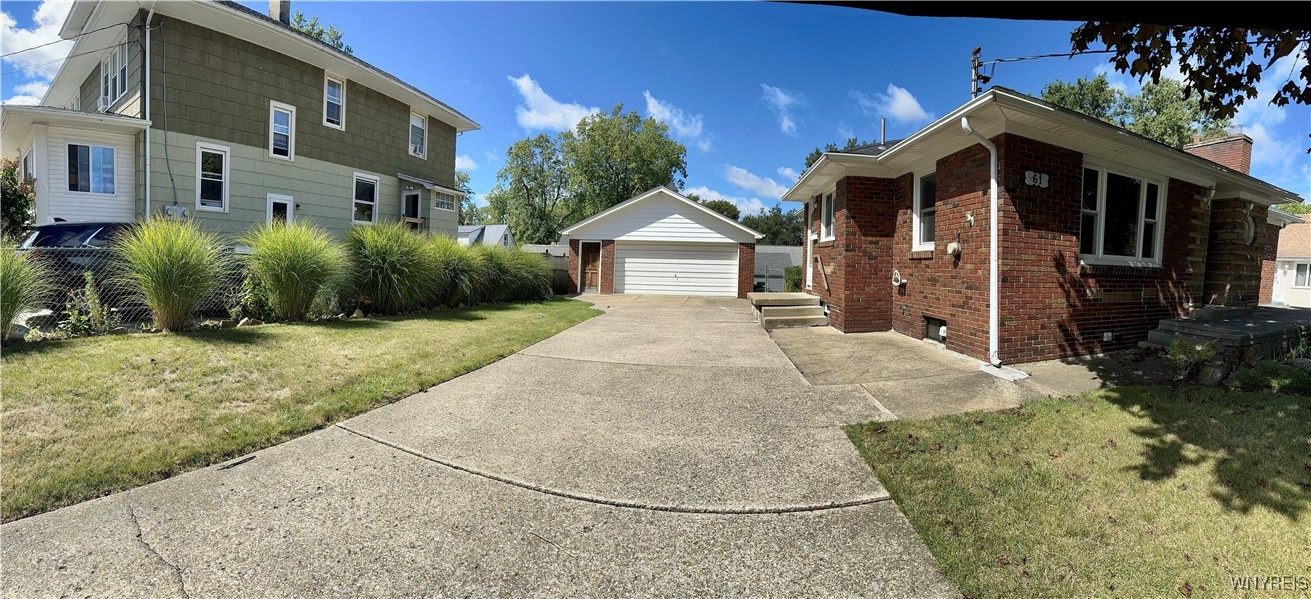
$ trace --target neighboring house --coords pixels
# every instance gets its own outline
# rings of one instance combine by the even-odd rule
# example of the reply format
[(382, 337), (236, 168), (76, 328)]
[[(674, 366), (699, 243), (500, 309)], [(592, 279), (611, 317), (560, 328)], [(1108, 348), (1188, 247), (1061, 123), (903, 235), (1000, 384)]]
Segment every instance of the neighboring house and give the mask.
[(542, 244), (523, 244), (520, 248), (523, 252), (530, 253), (540, 254), (552, 257), (567, 257), (568, 253), (568, 245), (552, 244), (548, 245)]
[(209, 228), (231, 235), (277, 219), (308, 220), (340, 236), (353, 225), (406, 220), (415, 228), (454, 237), (461, 192), (455, 186), (456, 136), (480, 127), (463, 114), (377, 68), (292, 29), (288, 24), (289, 2), (271, 2), (271, 17), (230, 2), (202, 1), (147, 3), (76, 0), (59, 35), (76, 41), (40, 106), (4, 106), (2, 110), (4, 154), (21, 156), (23, 167), (36, 181), (36, 221), (137, 221), (162, 215), (193, 216)]
[(744, 297), (753, 289), (755, 242), (763, 235), (665, 187), (657, 187), (566, 228), (561, 232), (568, 237), (570, 292), (589, 291), (604, 294), (651, 294)]
[(1286, 222), (1273, 252), (1268, 252), (1262, 283), (1262, 302), (1292, 307), (1311, 308), (1311, 224), (1296, 216), (1280, 213)]
[[(1272, 204), (1299, 200), (1295, 194), (1247, 175), (1252, 139), (1242, 134), (1196, 145), (1183, 152), (1101, 121), (1004, 88), (993, 88), (903, 140), (824, 154), (783, 197), (804, 204), (807, 225), (805, 287), (826, 305), (831, 326), (845, 332), (894, 330), (914, 338), (941, 338), (945, 327), (945, 348), (998, 364), (1085, 355), (1136, 346), (1160, 320), (1186, 315), (1191, 307), (1207, 305), (1255, 306), (1260, 286), (1261, 248), (1279, 229), (1266, 226)], [(990, 215), (995, 208), (999, 222), (994, 243)]]
[(515, 247), (516, 243), (508, 225), (504, 224), (495, 224), (491, 225), (466, 225), (458, 227), (457, 238), (460, 244), (465, 246), (478, 245), (490, 246)]
[(804, 247), (794, 246), (757, 245), (755, 249), (755, 285), (764, 285), (764, 291), (771, 292), (785, 292), (784, 272), (786, 268), (801, 265), (803, 259)]

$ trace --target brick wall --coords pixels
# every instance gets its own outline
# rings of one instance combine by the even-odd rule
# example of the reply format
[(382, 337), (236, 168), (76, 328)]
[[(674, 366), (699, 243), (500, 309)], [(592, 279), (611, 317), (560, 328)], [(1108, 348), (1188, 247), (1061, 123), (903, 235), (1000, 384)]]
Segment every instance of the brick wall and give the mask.
[(1188, 144), (1184, 146), (1186, 152), (1225, 166), (1245, 174), (1249, 174), (1253, 142), (1252, 138), (1242, 134), (1237, 134), (1220, 139)]
[(580, 263), (580, 240), (569, 240), (568, 263), (568, 274), (569, 278), (568, 293), (578, 293), (581, 287), (579, 261)]
[(1271, 303), (1273, 298), (1273, 286), (1278, 252), (1280, 244), (1281, 230), (1279, 226), (1265, 223), (1266, 233), (1261, 265), (1261, 276), (1259, 294), (1259, 302), (1263, 304)]
[(739, 251), (738, 256), (738, 298), (746, 298), (747, 294), (753, 290), (755, 268), (754, 264), (755, 248), (755, 243), (739, 243), (738, 246)]
[(612, 240), (603, 240), (601, 243), (601, 256), (599, 290), (600, 294), (613, 294), (614, 290), (614, 264), (615, 242)]
[[(1266, 242), (1268, 209), (1263, 206), (1253, 206), (1245, 199), (1218, 199), (1212, 200), (1205, 283), (1201, 302), (1211, 305), (1242, 306), (1257, 305), (1260, 294), (1262, 263)], [(1253, 240), (1250, 244), (1245, 240), (1246, 223), (1249, 216), (1254, 226)]]

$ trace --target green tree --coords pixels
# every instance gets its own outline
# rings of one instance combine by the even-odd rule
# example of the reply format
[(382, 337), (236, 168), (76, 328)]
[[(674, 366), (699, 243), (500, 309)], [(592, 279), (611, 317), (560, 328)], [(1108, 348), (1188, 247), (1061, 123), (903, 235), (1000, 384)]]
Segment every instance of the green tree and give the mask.
[(1307, 215), (1311, 215), (1311, 203), (1304, 202), (1300, 203), (1280, 204), (1275, 206), (1275, 208), (1289, 214)]
[(13, 158), (0, 158), (0, 209), (0, 235), (7, 237), (17, 235), (32, 224), (34, 198), (33, 180), (21, 177), (19, 161)]
[(700, 201), (699, 203), (706, 207), (735, 221), (739, 220), (740, 215), (740, 211), (738, 207), (730, 201), (718, 199)]
[(517, 240), (523, 243), (538, 244), (550, 244), (558, 240), (560, 228), (576, 220), (578, 212), (572, 201), (570, 170), (560, 147), (559, 138), (541, 134), (534, 137), (517, 141), (507, 151), (506, 165), (497, 173), (498, 184), (488, 193), (487, 216), (494, 222), (509, 224)]
[(669, 126), (652, 118), (642, 119), (637, 112), (623, 112), (623, 104), (618, 104), (609, 112), (590, 115), (577, 124), (577, 133), (567, 132), (561, 134), (560, 147), (570, 172), (569, 177), (573, 185), (572, 194), (578, 215), (587, 216), (599, 212), (657, 186), (667, 186), (676, 190), (682, 189), (686, 170), (686, 148), (669, 137)]
[(291, 27), (325, 43), (339, 51), (349, 55), (354, 53), (352, 48), (344, 42), (344, 33), (331, 24), (325, 27), (319, 23), (319, 17), (307, 18), (302, 11), (294, 11), (291, 23)]
[(455, 187), (466, 193), (460, 202), (459, 211), (459, 225), (468, 225), (491, 224), (496, 223), (491, 218), (489, 206), (479, 206), (475, 201), (475, 195), (470, 183), (470, 176), (467, 171), (456, 170)]
[(1074, 83), (1058, 80), (1045, 85), (1040, 92), (1041, 98), (1046, 101), (1112, 123), (1123, 99), (1123, 92), (1112, 87), (1106, 75), (1100, 74), (1090, 80), (1079, 77)]
[(756, 243), (767, 245), (800, 246), (803, 240), (803, 222), (801, 210), (797, 209), (784, 211), (779, 203), (769, 208), (762, 210), (756, 215), (746, 215), (741, 218), (741, 223), (765, 236)]
[(803, 172), (811, 167), (825, 152), (835, 152), (841, 150), (849, 150), (868, 145), (874, 142), (862, 141), (855, 137), (847, 138), (845, 145), (840, 148), (834, 143), (828, 143), (823, 148), (817, 147), (808, 154), (805, 159)]
[(1145, 83), (1138, 94), (1126, 94), (1111, 87), (1104, 74), (1091, 79), (1078, 78), (1075, 82), (1055, 81), (1043, 87), (1041, 96), (1045, 100), (1117, 125), (1144, 136), (1175, 147), (1182, 147), (1193, 140), (1194, 135), (1209, 138), (1222, 134), (1230, 124), (1229, 119), (1216, 120), (1203, 110), (1196, 98), (1188, 98), (1180, 82), (1166, 78), (1157, 83)]

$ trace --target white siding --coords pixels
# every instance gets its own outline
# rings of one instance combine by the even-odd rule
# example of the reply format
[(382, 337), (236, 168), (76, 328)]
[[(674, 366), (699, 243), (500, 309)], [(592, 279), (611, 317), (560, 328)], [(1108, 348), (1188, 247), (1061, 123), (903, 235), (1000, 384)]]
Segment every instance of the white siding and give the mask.
[[(136, 195), (135, 174), (135, 143), (132, 135), (111, 133), (93, 130), (50, 126), (48, 130), (45, 168), (41, 173), (48, 177), (45, 205), (38, 210), (38, 215), (46, 220), (42, 224), (52, 222), (53, 218), (61, 218), (69, 222), (88, 221), (130, 222), (135, 220)], [(115, 148), (114, 195), (68, 191), (67, 144), (95, 145)]]
[(754, 236), (695, 206), (690, 205), (663, 192), (658, 193), (615, 211), (571, 232), (570, 237), (574, 239), (607, 239), (633, 241), (701, 242), (721, 243), (729, 242), (755, 243)]
[(738, 247), (734, 244), (678, 243), (657, 243), (617, 241), (615, 245), (614, 274), (614, 293), (710, 296), (736, 296), (738, 276)]
[(1300, 263), (1311, 264), (1311, 262), (1297, 261), (1281, 261), (1277, 262), (1276, 267), (1277, 271), (1273, 299), (1276, 303), (1292, 307), (1311, 308), (1311, 287), (1295, 287), (1296, 264)]

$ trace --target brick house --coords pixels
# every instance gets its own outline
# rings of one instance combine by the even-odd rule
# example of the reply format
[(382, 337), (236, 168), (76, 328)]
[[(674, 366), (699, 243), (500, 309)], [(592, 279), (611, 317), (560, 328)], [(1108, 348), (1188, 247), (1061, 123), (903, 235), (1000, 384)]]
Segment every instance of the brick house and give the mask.
[[(844, 333), (893, 330), (912, 337), (940, 339), (948, 349), (998, 364), (1086, 355), (1135, 346), (1161, 319), (1184, 316), (1189, 308), (1203, 305), (1254, 306), (1258, 303), (1264, 247), (1279, 231), (1267, 210), (1274, 203), (1300, 201), (1294, 194), (1248, 175), (1252, 138), (1239, 134), (1178, 150), (1101, 121), (1004, 88), (994, 88), (905, 139), (823, 155), (782, 198), (803, 203), (807, 230), (805, 288), (825, 304), (831, 325)], [(994, 238), (990, 224), (994, 208), (999, 225)]]

